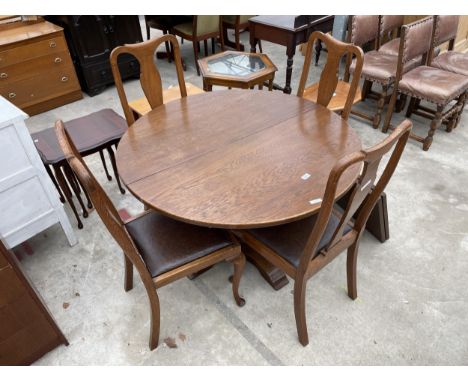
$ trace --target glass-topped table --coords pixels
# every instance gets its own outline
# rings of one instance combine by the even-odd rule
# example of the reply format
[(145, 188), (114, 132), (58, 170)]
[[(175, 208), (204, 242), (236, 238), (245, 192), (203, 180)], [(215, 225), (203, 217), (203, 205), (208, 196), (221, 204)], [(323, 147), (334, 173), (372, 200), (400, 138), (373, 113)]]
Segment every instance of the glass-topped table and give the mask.
[(269, 89), (272, 90), (274, 76), (277, 69), (266, 54), (249, 53), (234, 51), (226, 51), (221, 53), (207, 57), (198, 60), (203, 79), (204, 86), (204, 90), (211, 91), (213, 85), (247, 89), (252, 88), (257, 85), (262, 89), (265, 82), (268, 82)]

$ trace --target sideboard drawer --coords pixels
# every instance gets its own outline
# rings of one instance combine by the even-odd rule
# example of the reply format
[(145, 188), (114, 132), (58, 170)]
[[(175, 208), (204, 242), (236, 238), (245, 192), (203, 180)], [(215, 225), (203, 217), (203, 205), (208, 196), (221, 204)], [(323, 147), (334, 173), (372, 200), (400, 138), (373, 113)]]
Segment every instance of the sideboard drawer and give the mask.
[(0, 51), (0, 69), (26, 60), (46, 55), (54, 54), (65, 51), (68, 52), (67, 42), (61, 34), (57, 34), (56, 36), (42, 40), (18, 47)]
[(79, 84), (73, 67), (69, 67), (63, 70), (50, 71), (45, 74), (31, 78), (28, 78), (18, 81), (11, 82), (5, 85), (0, 82), (0, 95), (19, 107), (24, 108), (33, 104), (79, 89)]
[(14, 65), (10, 65), (0, 69), (0, 87), (5, 86), (13, 82), (19, 81), (23, 79), (33, 77), (41, 74), (43, 75), (47, 75), (51, 72), (62, 71), (68, 68), (73, 68), (73, 64), (69, 54), (67, 51), (59, 51), (59, 52), (20, 62)]

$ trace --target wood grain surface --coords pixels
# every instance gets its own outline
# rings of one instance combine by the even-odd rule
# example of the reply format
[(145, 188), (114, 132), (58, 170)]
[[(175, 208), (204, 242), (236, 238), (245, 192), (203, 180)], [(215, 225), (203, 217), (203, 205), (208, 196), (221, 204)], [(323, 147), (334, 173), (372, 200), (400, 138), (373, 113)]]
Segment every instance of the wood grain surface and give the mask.
[[(236, 229), (270, 226), (296, 220), (314, 213), (320, 208), (320, 201), (309, 203), (322, 198), (329, 172), (339, 157), (362, 148), (357, 135), (344, 120), (324, 107), (303, 99), (278, 92), (227, 90), (196, 95), (158, 107), (136, 121), (122, 138), (117, 151), (117, 165), (120, 176), (129, 189), (137, 198), (161, 213), (186, 222), (205, 226)], [(361, 170), (356, 166), (347, 171), (339, 185), (337, 195), (344, 195)], [(305, 174), (311, 175), (303, 180)]]

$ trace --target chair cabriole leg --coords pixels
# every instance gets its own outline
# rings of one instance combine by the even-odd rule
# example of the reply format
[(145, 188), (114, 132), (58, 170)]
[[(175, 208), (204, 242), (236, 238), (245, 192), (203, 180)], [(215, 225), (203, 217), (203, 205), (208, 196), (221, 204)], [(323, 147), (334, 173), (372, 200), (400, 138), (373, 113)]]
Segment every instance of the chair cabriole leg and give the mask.
[(299, 341), (303, 346), (307, 346), (309, 342), (306, 319), (305, 306), (306, 284), (307, 280), (303, 278), (301, 279), (296, 279), (294, 286), (294, 310), (297, 329)]

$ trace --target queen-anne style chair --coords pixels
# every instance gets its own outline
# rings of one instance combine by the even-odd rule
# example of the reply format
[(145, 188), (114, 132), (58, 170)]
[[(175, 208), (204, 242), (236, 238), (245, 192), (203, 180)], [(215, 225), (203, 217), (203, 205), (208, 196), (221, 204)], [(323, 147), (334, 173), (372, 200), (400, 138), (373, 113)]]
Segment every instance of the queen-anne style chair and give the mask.
[[(175, 36), (171, 35), (164, 35), (162, 37), (135, 44), (128, 44), (117, 47), (111, 52), (110, 59), (113, 74), (120, 101), (129, 127), (138, 118), (156, 107), (173, 100), (189, 95), (201, 93), (203, 90), (191, 84), (185, 82), (180, 56), (179, 45)], [(140, 65), (140, 81), (145, 97), (129, 103), (125, 92), (120, 73), (119, 66), (117, 65), (118, 59), (121, 54), (129, 54), (134, 56), (138, 61)], [(161, 76), (155, 63), (155, 53), (158, 47), (164, 42), (169, 42), (173, 48), (174, 58), (178, 80), (178, 85), (163, 91)]]
[(151, 313), (150, 337), (149, 346), (151, 350), (157, 347), (159, 338), (160, 322), (159, 301), (156, 289), (168, 284), (183, 277), (191, 275), (224, 260), (232, 262), (234, 266), (234, 274), (232, 278), (232, 289), (237, 305), (242, 306), (246, 303), (240, 296), (238, 292), (240, 280), (245, 263), (245, 258), (237, 241), (234, 236), (222, 230), (205, 228), (200, 227), (177, 221), (153, 211), (147, 211), (127, 221), (123, 222), (117, 210), (94, 177), (76, 149), (64, 127), (63, 122), (59, 120), (55, 125), (57, 137), (66, 159), (80, 181), (88, 193), (101, 219), (124, 253), (125, 277), (124, 287), (127, 292), (133, 288), (133, 267), (135, 267), (140, 275), (149, 298)]
[[(348, 42), (358, 46), (371, 45), (374, 49), (365, 53), (361, 76), (364, 80), (362, 92), (362, 101), (370, 98), (377, 101), (377, 108), (373, 116), (352, 108), (351, 113), (367, 120), (371, 121), (374, 128), (378, 128), (381, 120), (382, 113), (384, 106), (388, 101), (389, 96), (388, 92), (395, 79), (397, 68), (398, 56), (383, 53), (378, 50), (380, 23), (380, 16), (358, 15), (349, 17), (348, 34)], [(346, 65), (345, 81), (349, 81), (349, 77), (355, 70), (355, 61), (348, 57)], [(403, 70), (405, 72), (421, 64), (421, 59), (416, 58), (405, 63)], [(375, 83), (382, 87), (382, 92), (373, 91), (371, 86)]]
[[(468, 77), (468, 53), (457, 52), (453, 51), (459, 23), (459, 16), (449, 15), (436, 15), (434, 18), (434, 29), (430, 52), (432, 53), (429, 57), (428, 66), (434, 67), (446, 71), (463, 75)], [(420, 99), (416, 98), (412, 98), (409, 105), (406, 116), (409, 117), (414, 113), (424, 117), (428, 117), (434, 114), (434, 110), (428, 108), (420, 104)], [(458, 113), (449, 118), (445, 118), (442, 122), (448, 125), (446, 129), (449, 132), (456, 127), (459, 121), (465, 105), (467, 96), (464, 96), (463, 105)], [(448, 43), (448, 51), (437, 56), (432, 52), (437, 52), (442, 44)]]
[[(361, 48), (352, 44), (343, 43), (327, 34), (317, 31), (311, 34), (307, 43), (307, 48), (301, 77), (297, 94), (298, 97), (302, 97), (326, 107), (333, 111), (340, 111), (343, 119), (348, 119), (352, 105), (360, 101), (361, 97), (361, 92), (359, 88), (359, 84), (363, 61), (363, 53)], [(319, 41), (325, 44), (328, 52), (327, 57), (327, 61), (322, 71), (319, 82), (306, 87), (312, 56), (316, 41)], [(351, 82), (346, 82), (338, 78), (341, 60), (344, 55), (354, 56), (356, 60), (356, 65)]]
[(433, 34), (433, 17), (428, 17), (410, 24), (403, 26), (400, 41), (398, 67), (393, 92), (387, 112), (382, 132), (387, 132), (389, 128), (398, 93), (404, 94), (412, 98), (408, 110), (414, 110), (415, 100), (423, 100), (436, 105), (436, 110), (424, 113), (418, 112), (432, 120), (426, 138), (412, 133), (411, 138), (423, 143), (423, 150), (427, 152), (433, 141), (433, 136), (443, 121), (458, 116), (464, 104), (468, 85), (468, 77), (460, 74), (446, 71), (426, 65), (419, 66), (407, 72), (403, 70), (405, 63), (423, 54), (426, 63), (431, 50), (431, 42)]
[[(411, 127), (411, 122), (406, 120), (385, 140), (370, 148), (349, 154), (338, 161), (330, 173), (319, 213), (300, 221), (278, 226), (235, 232), (241, 239), (268, 261), (284, 271), (287, 275), (294, 279), (294, 310), (298, 334), (300, 343), (305, 347), (309, 342), (306, 320), (305, 302), (307, 281), (311, 277), (345, 250), (347, 250), (347, 273), (348, 295), (353, 301), (357, 297), (356, 274), (357, 259), (359, 243), (369, 215), (395, 170), (407, 141)], [(352, 166), (362, 166), (362, 172), (351, 189), (346, 207), (342, 210), (336, 204), (336, 190), (342, 174)], [(381, 176), (376, 183), (378, 167), (382, 157), (394, 148)], [(351, 218), (357, 212), (355, 219)]]
[(211, 38), (211, 43), (212, 53), (215, 54), (215, 39), (219, 37), (222, 51), (224, 48), (224, 42), (222, 32), (221, 17), (212, 15), (200, 15), (196, 16), (193, 16), (193, 21), (180, 24), (173, 27), (171, 33), (189, 41), (192, 41), (194, 54), (195, 64), (197, 70), (197, 74), (200, 75), (200, 70), (198, 64), (198, 57), (200, 49), (200, 41), (204, 42), (205, 57), (208, 55), (208, 39)]

